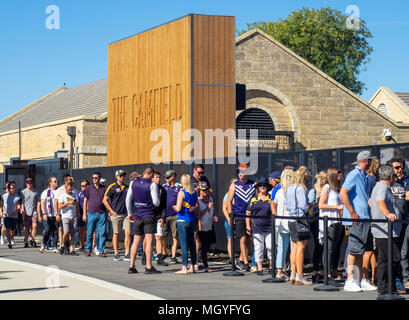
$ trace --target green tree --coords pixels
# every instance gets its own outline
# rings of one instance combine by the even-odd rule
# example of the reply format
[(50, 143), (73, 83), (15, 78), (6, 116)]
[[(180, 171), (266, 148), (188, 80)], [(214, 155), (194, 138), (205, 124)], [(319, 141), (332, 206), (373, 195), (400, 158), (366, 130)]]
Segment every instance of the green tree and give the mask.
[(276, 22), (259, 22), (247, 24), (248, 29), (239, 31), (240, 35), (252, 29), (257, 28), (265, 32), (324, 72), (331, 77), (342, 84), (354, 93), (361, 94), (365, 88), (365, 84), (357, 79), (361, 70), (366, 70), (362, 67), (370, 61), (369, 56), (373, 50), (366, 39), (373, 37), (366, 25), (364, 20), (360, 20), (357, 28), (347, 28), (347, 22), (348, 16), (342, 14), (340, 11), (329, 8), (313, 9), (304, 8), (293, 12), (284, 20), (280, 20)]

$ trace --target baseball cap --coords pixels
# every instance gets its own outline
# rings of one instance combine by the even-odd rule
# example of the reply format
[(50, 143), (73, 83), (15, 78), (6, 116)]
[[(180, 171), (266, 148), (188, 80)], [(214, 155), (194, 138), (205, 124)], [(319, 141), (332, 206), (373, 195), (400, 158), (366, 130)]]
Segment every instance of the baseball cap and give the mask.
[(271, 179), (281, 179), (281, 175), (280, 172), (276, 171), (275, 171), (271, 173), (270, 176)]
[(209, 189), (209, 187), (205, 181), (200, 181), (199, 184), (199, 189), (204, 190)]
[(376, 157), (372, 156), (370, 151), (366, 150), (359, 152), (357, 156), (357, 161), (356, 161), (351, 164), (357, 164), (358, 161), (361, 161), (367, 159), (372, 159)]
[(176, 171), (172, 169), (170, 170), (168, 170), (166, 171), (164, 176), (166, 179), (171, 177), (172, 176), (176, 176)]
[(119, 176), (125, 175), (127, 174), (123, 171), (125, 170), (120, 169), (115, 171), (115, 176), (121, 175)]

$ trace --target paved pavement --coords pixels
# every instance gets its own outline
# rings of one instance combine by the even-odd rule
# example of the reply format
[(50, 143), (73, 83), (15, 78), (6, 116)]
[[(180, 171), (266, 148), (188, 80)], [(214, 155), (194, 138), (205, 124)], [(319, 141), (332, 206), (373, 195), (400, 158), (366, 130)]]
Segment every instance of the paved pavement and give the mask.
[[(318, 292), (313, 290), (313, 286), (293, 286), (286, 283), (267, 284), (261, 281), (269, 276), (258, 276), (254, 273), (247, 273), (240, 277), (227, 277), (222, 274), (230, 270), (230, 266), (223, 263), (212, 262), (210, 265), (214, 272), (210, 273), (199, 272), (195, 274), (181, 275), (173, 274), (180, 268), (180, 264), (163, 267), (154, 265), (163, 274), (147, 275), (143, 274), (144, 268), (141, 264), (141, 258), (137, 258), (136, 267), (139, 273), (128, 275), (129, 261), (113, 261), (113, 254), (108, 251), (108, 258), (103, 258), (96, 256), (87, 257), (83, 255), (77, 256), (64, 256), (54, 253), (40, 253), (37, 248), (23, 248), (22, 239), (16, 236), (16, 244), (11, 250), (5, 245), (0, 247), (0, 299), (52, 299), (58, 291), (58, 299), (135, 299), (156, 299), (197, 300), (205, 299), (216, 300), (294, 300), (376, 300), (377, 292), (348, 293), (341, 290), (336, 292)], [(47, 289), (53, 281), (51, 265), (56, 266), (60, 272), (60, 281), (58, 289)], [(24, 264), (15, 264), (22, 261)]]

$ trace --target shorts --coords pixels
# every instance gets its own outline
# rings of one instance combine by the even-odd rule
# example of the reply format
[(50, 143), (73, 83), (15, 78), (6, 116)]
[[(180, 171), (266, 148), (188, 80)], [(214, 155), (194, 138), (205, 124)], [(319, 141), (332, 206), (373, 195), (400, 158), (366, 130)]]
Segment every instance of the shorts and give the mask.
[(134, 224), (134, 235), (136, 235), (155, 234), (157, 229), (157, 222), (156, 217), (155, 215), (151, 215), (151, 216), (143, 220), (141, 220), (135, 219)]
[(17, 218), (4, 217), (4, 225), (7, 230), (14, 230), (16, 227), (17, 222)]
[(162, 237), (163, 235), (163, 228), (162, 228), (160, 223), (158, 220), (157, 225), (157, 230), (155, 234), (155, 236), (159, 236)]
[(244, 219), (236, 219), (235, 222), (235, 226), (236, 232), (235, 236), (239, 238), (244, 237), (248, 237), (248, 235), (246, 232), (246, 220)]
[(373, 237), (371, 231), (370, 232), (371, 227), (371, 223), (366, 223), (360, 222), (358, 226), (352, 225), (349, 228), (348, 253), (352, 255), (363, 255), (365, 251), (373, 251)]
[(173, 215), (175, 216), (170, 216), (166, 217), (165, 223), (163, 229), (163, 236), (167, 237), (169, 232), (169, 228), (171, 231), (173, 239), (174, 238), (176, 238), (178, 234), (177, 229), (177, 215)]
[(289, 221), (288, 225), (290, 233), (291, 241), (294, 242), (307, 240), (311, 239), (311, 232), (308, 233), (300, 236), (297, 232), (297, 230), (296, 226), (297, 222), (295, 221), (291, 222)]
[(112, 224), (113, 233), (118, 234), (119, 234), (121, 230), (130, 230), (130, 223), (129, 219), (127, 215), (120, 215), (116, 214), (118, 215), (111, 215), (110, 217)]
[(230, 226), (227, 220), (225, 220), (224, 225), (225, 230), (226, 232), (227, 238), (231, 238)]
[(34, 224), (37, 224), (38, 220), (38, 214), (33, 214), (35, 215), (29, 216), (25, 215), (24, 218), (24, 226), (28, 227)]
[(74, 233), (77, 228), (77, 218), (63, 218), (62, 220), (63, 232), (66, 233)]

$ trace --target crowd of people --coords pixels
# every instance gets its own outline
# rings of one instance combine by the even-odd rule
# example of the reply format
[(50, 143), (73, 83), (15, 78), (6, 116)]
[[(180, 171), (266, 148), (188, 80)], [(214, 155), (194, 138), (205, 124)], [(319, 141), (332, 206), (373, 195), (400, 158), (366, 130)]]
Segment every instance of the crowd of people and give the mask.
[[(101, 181), (101, 173), (93, 172), (91, 184), (87, 179), (81, 180), (80, 190), (75, 189), (74, 179), (68, 175), (63, 176), (62, 185), (58, 188), (58, 178), (52, 177), (48, 180), (46, 189), (40, 194), (34, 189), (32, 178), (25, 179), (26, 188), (17, 195), (15, 182), (8, 182), (1, 200), (2, 230), (2, 245), (5, 234), (10, 250), (14, 244), (13, 238), (20, 214), (24, 225), (24, 247), (36, 246), (37, 223), (42, 223), (44, 229), (39, 252), (49, 251), (74, 256), (81, 250), (85, 256), (106, 257), (106, 241), (112, 227), (112, 243), (115, 261), (129, 260), (128, 274), (138, 273), (135, 264), (137, 254), (143, 254), (142, 262), (145, 266), (145, 274), (162, 273), (152, 265), (155, 250), (157, 265), (177, 264), (177, 249), (180, 244), (182, 262), (177, 274), (195, 273), (199, 271), (212, 272), (208, 262), (208, 254), (212, 244), (216, 242), (215, 224), (220, 219), (210, 183), (205, 174), (203, 165), (195, 164), (192, 175), (182, 174), (178, 182), (175, 170), (169, 170), (164, 174), (165, 184), (161, 185), (161, 173), (148, 166), (141, 174), (133, 171), (129, 176), (129, 186), (125, 182), (126, 173), (122, 170), (115, 171), (116, 181), (107, 187)], [(409, 195), (409, 177), (404, 173), (405, 159), (395, 157), (384, 166), (366, 150), (358, 154), (354, 169), (344, 178), (341, 168), (332, 167), (316, 174), (314, 186), (308, 191), (312, 176), (305, 166), (297, 168), (286, 166), (282, 172), (272, 172), (270, 176), (253, 181), (248, 177), (248, 167), (242, 163), (237, 169), (237, 176), (233, 177), (220, 207), (224, 217), (228, 255), (239, 270), (263, 275), (267, 264), (268, 273), (272, 273), (272, 254), (276, 257), (275, 276), (296, 285), (309, 285), (319, 283), (323, 278), (323, 251), (324, 227), (322, 219), (306, 219), (306, 217), (319, 217), (365, 219), (382, 219), (393, 221), (393, 287), (396, 293), (405, 293), (409, 285), (408, 245), (409, 230), (401, 220), (407, 218)], [(330, 283), (337, 284), (340, 279), (345, 279), (344, 291), (354, 292), (378, 290), (379, 294), (387, 293), (387, 223), (354, 221), (328, 220), (328, 276)], [(313, 248), (311, 281), (304, 276), (304, 253), (310, 241)], [(271, 248), (271, 214), (276, 215), (276, 228), (277, 248)], [(239, 237), (240, 255), (236, 260), (230, 249), (232, 237)], [(339, 272), (342, 244), (346, 242), (343, 272)], [(124, 252), (119, 251), (119, 237), (123, 230)], [(287, 260), (290, 266), (290, 273), (286, 272)], [(233, 222), (234, 235), (229, 231)]]

